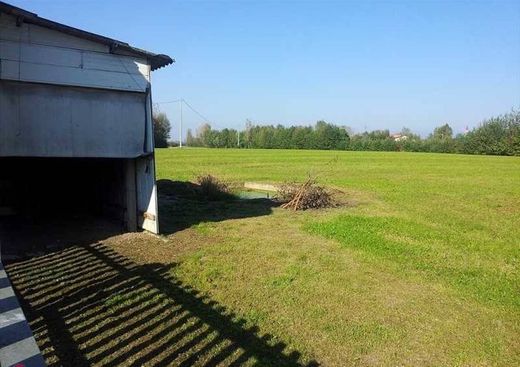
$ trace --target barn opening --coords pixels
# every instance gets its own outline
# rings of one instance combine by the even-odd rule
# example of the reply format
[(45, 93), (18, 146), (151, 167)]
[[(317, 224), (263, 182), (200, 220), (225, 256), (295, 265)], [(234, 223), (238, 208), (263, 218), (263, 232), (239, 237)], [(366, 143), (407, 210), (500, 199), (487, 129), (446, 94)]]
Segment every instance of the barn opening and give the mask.
[(0, 206), (4, 211), (4, 215), (15, 215), (36, 220), (40, 218), (57, 217), (67, 218), (81, 216), (85, 217), (100, 216), (125, 224), (125, 213), (136, 208), (129, 208), (126, 198), (128, 188), (125, 181), (125, 176), (127, 165), (132, 164), (132, 160), (120, 159), (96, 158), (44, 158), (19, 157), (15, 158), (0, 158), (2, 169), (0, 173), (0, 184), (3, 188), (0, 192)]
[(98, 158), (65, 158), (11, 157), (0, 159), (0, 223), (2, 254), (5, 259), (30, 256), (40, 252), (83, 243), (90, 243), (102, 240), (109, 236), (120, 233), (137, 224), (128, 222), (137, 218), (131, 216), (136, 210), (134, 184), (128, 184), (127, 180), (131, 179), (135, 180), (135, 176), (131, 177), (134, 160), (130, 159)]

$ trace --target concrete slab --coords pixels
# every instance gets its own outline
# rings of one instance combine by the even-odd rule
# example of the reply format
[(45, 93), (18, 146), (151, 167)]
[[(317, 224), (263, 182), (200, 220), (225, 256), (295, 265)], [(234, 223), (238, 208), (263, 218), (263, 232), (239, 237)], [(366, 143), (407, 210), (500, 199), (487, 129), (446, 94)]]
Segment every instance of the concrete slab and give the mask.
[(38, 348), (34, 339), (32, 335), (29, 337), (21, 340), (14, 343), (8, 345), (0, 349), (0, 361), (2, 366), (12, 366), (21, 367), (25, 366), (24, 360), (33, 359), (38, 356), (42, 363), (38, 366), (45, 366), (43, 358), (40, 354), (39, 348)]
[(0, 260), (0, 366), (5, 367), (15, 366), (16, 367), (42, 367), (46, 365), (38, 347), (12, 287)]

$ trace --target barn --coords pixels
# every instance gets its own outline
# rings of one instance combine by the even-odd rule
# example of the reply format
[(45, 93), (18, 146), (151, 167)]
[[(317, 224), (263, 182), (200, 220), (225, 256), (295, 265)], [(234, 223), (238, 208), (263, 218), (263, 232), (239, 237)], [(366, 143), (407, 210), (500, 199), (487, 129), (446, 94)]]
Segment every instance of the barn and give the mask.
[(15, 217), (21, 220), (37, 217), (67, 217), (87, 213), (94, 217), (105, 217), (119, 221), (129, 232), (141, 228), (154, 233), (159, 233), (155, 171), (152, 115), (151, 72), (173, 63), (172, 58), (133, 47), (127, 43), (78, 29), (46, 19), (28, 11), (0, 2), (0, 218)]

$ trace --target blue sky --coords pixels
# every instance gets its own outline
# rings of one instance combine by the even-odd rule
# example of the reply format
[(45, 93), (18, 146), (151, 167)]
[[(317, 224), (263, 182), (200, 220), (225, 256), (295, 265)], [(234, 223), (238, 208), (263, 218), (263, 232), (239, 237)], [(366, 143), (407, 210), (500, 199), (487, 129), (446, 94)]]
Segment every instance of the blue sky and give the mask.
[[(174, 57), (177, 63), (153, 74), (153, 98), (157, 102), (184, 98), (210, 120), (215, 128), (243, 127), (246, 119), (263, 124), (311, 124), (320, 119), (351, 127), (356, 131), (388, 128), (397, 132), (404, 126), (424, 135), (442, 123), (450, 123), (456, 132), (461, 132), (467, 124), (471, 128), (484, 119), (520, 107), (520, 1), (442, 2), (396, 1), (331, 2), (217, 1), (83, 1), (34, 1), (6, 0), (11, 3), (50, 19), (127, 42), (135, 46)], [(163, 104), (160, 108), (176, 126), (179, 119), (178, 104)], [(196, 128), (203, 121), (185, 108), (184, 119), (186, 127)], [(172, 138), (179, 136), (175, 127)]]

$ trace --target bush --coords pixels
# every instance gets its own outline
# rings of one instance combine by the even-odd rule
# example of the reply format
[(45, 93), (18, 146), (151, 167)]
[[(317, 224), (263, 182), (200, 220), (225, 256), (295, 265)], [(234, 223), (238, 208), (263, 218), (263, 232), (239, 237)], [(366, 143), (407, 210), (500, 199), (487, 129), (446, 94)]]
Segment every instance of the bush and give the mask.
[(492, 118), (485, 121), (477, 128), (467, 134), (464, 140), (465, 143), (463, 149), (463, 153), (476, 154), (503, 155), (520, 155), (520, 111), (513, 111), (507, 114)]
[(221, 181), (216, 177), (209, 174), (199, 175), (197, 178), (197, 183), (199, 186), (199, 192), (201, 196), (208, 200), (228, 199), (233, 197), (227, 184)]

